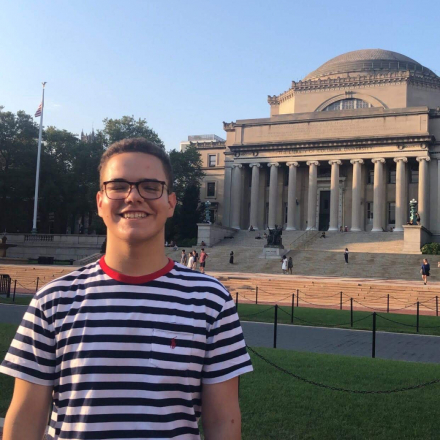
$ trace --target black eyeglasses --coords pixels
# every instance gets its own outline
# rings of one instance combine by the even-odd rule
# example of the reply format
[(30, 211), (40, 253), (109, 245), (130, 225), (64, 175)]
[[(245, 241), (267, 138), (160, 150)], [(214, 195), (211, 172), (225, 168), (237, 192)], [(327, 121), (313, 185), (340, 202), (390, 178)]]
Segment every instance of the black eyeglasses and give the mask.
[(164, 188), (166, 186), (166, 182), (156, 180), (146, 179), (138, 182), (130, 182), (123, 180), (116, 180), (103, 182), (104, 191), (107, 197), (112, 200), (122, 200), (127, 198), (130, 194), (134, 186), (142, 198), (146, 200), (153, 200), (161, 198), (163, 194)]

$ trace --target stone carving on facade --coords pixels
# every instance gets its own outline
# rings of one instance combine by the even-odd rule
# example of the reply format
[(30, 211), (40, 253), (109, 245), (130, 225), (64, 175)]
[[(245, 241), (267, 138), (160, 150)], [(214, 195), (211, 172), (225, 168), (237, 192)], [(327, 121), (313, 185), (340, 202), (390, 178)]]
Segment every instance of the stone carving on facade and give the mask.
[(226, 132), (235, 130), (235, 128), (236, 124), (233, 122), (228, 123), (224, 121), (223, 122), (223, 128)]

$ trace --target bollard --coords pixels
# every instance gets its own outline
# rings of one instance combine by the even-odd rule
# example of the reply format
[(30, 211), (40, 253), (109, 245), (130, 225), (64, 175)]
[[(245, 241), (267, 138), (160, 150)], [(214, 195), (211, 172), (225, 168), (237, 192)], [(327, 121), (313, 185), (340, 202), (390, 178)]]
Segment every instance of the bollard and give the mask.
[(373, 331), (372, 348), (372, 358), (375, 358), (376, 344), (376, 312), (373, 312)]
[(258, 285), (256, 288), (256, 305), (258, 305)]
[(236, 292), (236, 311), (238, 311), (238, 292)]
[(291, 315), (291, 324), (293, 324), (294, 316), (294, 302), (295, 294), (292, 294), (292, 298)]
[(13, 302), (15, 302), (15, 298), (16, 290), (17, 280), (15, 280), (14, 283), (13, 299)]
[(436, 315), (438, 318), (438, 296), (436, 296)]
[(36, 288), (36, 293), (38, 291), (39, 281), (39, 277), (37, 277)]
[(391, 295), (387, 294), (387, 313), (389, 313), (389, 304), (390, 296)]
[(299, 289), (297, 289), (296, 304), (297, 308), (299, 305)]
[(342, 297), (343, 293), (341, 290), (340, 295), (340, 310), (342, 310)]
[(418, 334), (419, 331), (419, 304), (420, 304), (418, 300), (417, 305), (417, 317), (416, 328), (417, 326), (416, 330)]
[(274, 337), (273, 348), (276, 348), (277, 344), (277, 318), (278, 306), (276, 303), (275, 308), (274, 325)]
[(353, 327), (353, 298), (350, 298), (350, 302), (351, 318), (351, 327)]

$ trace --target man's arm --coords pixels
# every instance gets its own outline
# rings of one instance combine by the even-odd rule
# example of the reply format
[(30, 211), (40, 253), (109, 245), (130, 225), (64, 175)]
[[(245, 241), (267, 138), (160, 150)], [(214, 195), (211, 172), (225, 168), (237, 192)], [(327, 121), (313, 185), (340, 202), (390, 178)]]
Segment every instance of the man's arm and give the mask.
[(34, 384), (17, 378), (15, 382), (13, 397), (8, 411), (6, 415), (3, 433), (3, 440), (42, 440), (47, 425), (53, 388), (46, 386)]
[(238, 377), (216, 384), (203, 384), (202, 391), (202, 421), (205, 438), (207, 440), (241, 440), (241, 416), (238, 398)]

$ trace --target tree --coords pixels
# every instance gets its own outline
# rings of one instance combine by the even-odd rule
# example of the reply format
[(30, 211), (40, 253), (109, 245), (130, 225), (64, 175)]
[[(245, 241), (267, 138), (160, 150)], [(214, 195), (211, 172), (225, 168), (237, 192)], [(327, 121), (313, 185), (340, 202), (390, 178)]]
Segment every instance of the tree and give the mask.
[(201, 183), (204, 176), (202, 168), (202, 162), (200, 154), (195, 145), (191, 144), (185, 151), (181, 152), (174, 150), (170, 151), (170, 159), (173, 169), (174, 177), (173, 184), (178, 202), (175, 211), (174, 218), (168, 221), (166, 229), (166, 236), (168, 240), (172, 240), (181, 241), (187, 239), (192, 239), (197, 237), (197, 223), (201, 221), (202, 211), (199, 196)]
[(141, 119), (135, 120), (133, 116), (124, 116), (119, 119), (112, 119), (106, 118), (103, 120), (104, 126), (103, 133), (106, 145), (107, 146), (122, 139), (131, 138), (143, 137), (152, 142), (158, 145), (164, 149), (165, 147), (162, 141), (159, 137), (157, 133), (148, 126), (146, 119)]

